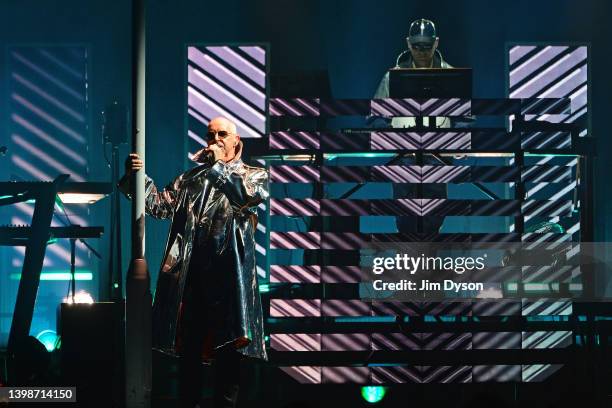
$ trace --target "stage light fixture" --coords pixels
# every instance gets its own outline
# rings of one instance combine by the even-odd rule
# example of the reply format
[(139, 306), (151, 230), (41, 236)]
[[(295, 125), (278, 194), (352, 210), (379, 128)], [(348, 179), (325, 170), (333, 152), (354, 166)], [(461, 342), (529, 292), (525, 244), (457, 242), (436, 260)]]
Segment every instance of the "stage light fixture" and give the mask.
[[(81, 290), (77, 292), (76, 291), (74, 298), (74, 303), (81, 304), (93, 304), (94, 300), (90, 293), (87, 292), (87, 291)], [(72, 296), (66, 296), (68, 297), (64, 298), (62, 303), (65, 303), (72, 304), (73, 302)]]
[(51, 352), (57, 348), (58, 341), (59, 337), (54, 330), (44, 330), (37, 334), (35, 338), (44, 345), (47, 351)]
[(365, 386), (361, 388), (361, 394), (364, 400), (372, 404), (380, 402), (384, 397), (387, 391), (387, 387), (381, 386)]

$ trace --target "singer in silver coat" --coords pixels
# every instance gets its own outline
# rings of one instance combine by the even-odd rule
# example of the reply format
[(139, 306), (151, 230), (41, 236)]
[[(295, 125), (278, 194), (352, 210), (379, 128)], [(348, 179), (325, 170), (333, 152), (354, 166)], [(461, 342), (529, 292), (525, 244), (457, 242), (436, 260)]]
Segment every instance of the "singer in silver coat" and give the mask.
[[(181, 354), (188, 333), (184, 319), (192, 315), (184, 306), (196, 304), (205, 310), (203, 321), (204, 339), (201, 356), (203, 361), (213, 360), (217, 351), (228, 348), (234, 349), (245, 356), (267, 360), (264, 338), (262, 309), (256, 273), (254, 236), (257, 223), (257, 205), (268, 198), (268, 174), (266, 169), (245, 165), (241, 159), (243, 144), (235, 130), (235, 125), (224, 118), (215, 118), (209, 123), (208, 147), (196, 153), (192, 159), (199, 164), (177, 177), (162, 190), (158, 190), (150, 177), (146, 176), (146, 211), (148, 215), (161, 219), (171, 218), (172, 222), (157, 282), (153, 307), (153, 347), (174, 355)], [(136, 171), (143, 166), (137, 155), (131, 155), (126, 162), (126, 171)], [(120, 188), (129, 197), (129, 178), (127, 173), (120, 182)]]

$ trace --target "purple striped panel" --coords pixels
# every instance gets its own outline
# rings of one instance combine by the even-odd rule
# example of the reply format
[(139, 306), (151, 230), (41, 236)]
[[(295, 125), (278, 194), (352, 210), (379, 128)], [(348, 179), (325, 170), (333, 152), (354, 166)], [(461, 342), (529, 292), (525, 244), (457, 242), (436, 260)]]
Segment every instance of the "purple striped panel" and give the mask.
[[(561, 266), (542, 265), (540, 266), (529, 266), (521, 268), (522, 282), (527, 283), (533, 282), (540, 283), (571, 282), (575, 274), (580, 274), (580, 266), (565, 265)], [(571, 235), (567, 234), (567, 235), (570, 239)]]
[(280, 165), (282, 166), (270, 166), (270, 182), (287, 183), (293, 182), (298, 183), (305, 183), (318, 182), (320, 179), (318, 167), (306, 165), (296, 166)]
[(467, 383), (472, 382), (472, 366), (420, 366), (422, 382), (425, 383)]
[[(205, 49), (215, 55), (239, 72), (245, 77), (249, 79), (261, 87), (265, 87), (266, 76), (265, 71), (239, 54), (238, 50), (242, 50), (246, 47), (224, 46), (210, 46)], [(257, 46), (253, 46), (260, 52), (265, 52), (264, 48)]]
[(376, 384), (399, 383), (422, 383), (421, 374), (419, 367), (405, 366), (391, 366), (375, 367), (377, 366), (371, 368), (372, 376), (372, 383)]
[(298, 131), (300, 132), (271, 132), (269, 136), (269, 145), (271, 149), (291, 149), (302, 150), (319, 149), (320, 145), (318, 133)]
[(420, 346), (421, 342), (418, 334), (410, 333), (374, 333), (372, 336), (372, 349), (375, 350), (399, 351), (416, 350), (420, 350)]
[(368, 316), (371, 314), (370, 309), (370, 304), (359, 300), (323, 300), (321, 304), (322, 316)]
[(421, 333), (422, 350), (470, 350), (472, 347), (472, 333)]
[(522, 202), (521, 209), (526, 221), (527, 221), (534, 217), (544, 217), (567, 216), (571, 214), (574, 208), (573, 202), (569, 200), (526, 200)]
[(355, 351), (370, 350), (370, 335), (365, 333), (356, 333), (352, 334), (344, 333), (323, 333), (321, 336), (321, 351)]
[[(92, 65), (90, 49), (87, 45), (59, 45), (6, 45), (4, 51), (2, 85), (2, 112), (3, 124), (0, 145), (8, 147), (8, 154), (0, 159), (2, 180), (9, 179), (28, 181), (52, 181), (58, 174), (69, 174), (71, 182), (82, 182), (90, 180), (90, 166), (97, 157), (91, 154), (88, 146), (92, 128), (92, 112), (90, 78), (88, 74)], [(2, 278), (0, 294), (0, 314), (2, 318), (2, 335), (1, 346), (5, 346), (17, 296), (18, 281), (9, 283), (9, 274), (21, 271), (27, 249), (21, 246), (2, 248), (0, 271)], [(56, 314), (51, 306), (61, 303), (66, 292), (58, 289), (63, 283), (40, 281), (37, 298), (30, 315), (33, 319), (31, 330), (33, 335), (47, 329), (56, 330)], [(66, 271), (71, 259), (70, 242), (65, 238), (48, 247), (42, 265), (42, 274), (57, 270)], [(72, 222), (84, 226), (90, 225), (90, 205), (76, 204), (61, 206), (65, 214), (58, 210), (53, 214), (52, 226), (60, 226), (68, 216)], [(35, 210), (34, 202), (23, 202), (8, 206), (2, 206), (2, 223), (30, 224)], [(99, 269), (98, 263), (93, 261), (89, 251), (83, 244), (75, 247), (75, 264), (77, 269), (84, 268), (89, 269), (95, 274)], [(80, 282), (79, 287), (97, 296), (98, 281)], [(115, 279), (112, 270), (109, 279)]]
[(474, 365), (472, 371), (474, 382), (517, 382), (521, 381), (521, 365)]
[(270, 345), (272, 349), (280, 351), (321, 351), (321, 334), (280, 334), (274, 333), (270, 335)]
[(369, 177), (369, 168), (357, 166), (321, 166), (321, 178), (323, 182), (357, 182), (366, 181)]
[(514, 300), (499, 300), (497, 301), (481, 301), (473, 303), (472, 314), (475, 316), (516, 316), (521, 314), (521, 302)]
[(442, 116), (455, 116), (470, 115), (471, 109), (471, 101), (467, 100), (454, 98), (448, 99), (428, 99), (423, 102), (412, 99), (392, 99), (377, 99), (371, 101), (371, 115), (386, 117)]
[[(555, 49), (555, 53), (559, 54), (564, 51), (569, 51), (559, 59), (539, 60), (544, 63), (540, 66), (532, 64), (524, 69), (520, 69), (526, 65), (524, 63), (510, 72), (510, 86), (512, 90), (510, 94), (510, 98), (527, 98), (536, 97), (539, 91), (543, 89), (549, 89), (545, 95), (539, 95), (539, 97), (550, 97), (554, 94), (550, 89), (552, 86), (557, 88), (564, 83), (558, 81), (568, 75), (572, 75), (571, 70), (579, 63), (586, 60), (587, 54), (586, 47), (578, 47), (572, 51), (567, 47), (550, 47)], [(517, 75), (517, 70), (521, 73), (537, 71), (537, 74), (527, 81), (520, 84), (521, 75)], [(558, 93), (556, 97), (560, 97)]]
[(372, 214), (369, 200), (361, 200), (339, 199), (337, 200), (323, 199), (320, 200), (321, 206), (321, 215), (326, 216), (342, 216), (365, 215), (370, 215)]
[(188, 134), (199, 145), (205, 144), (203, 132), (209, 120), (217, 116), (225, 116), (236, 124), (238, 133), (243, 137), (262, 138), (266, 131), (266, 50), (260, 46), (189, 46), (187, 52), (187, 92)]
[(544, 299), (535, 301), (533, 300), (523, 300), (521, 314), (524, 316), (564, 316), (571, 315), (573, 311), (572, 300), (554, 301)]
[(370, 139), (370, 148), (373, 150), (423, 149), (434, 150), (462, 150), (471, 149), (471, 134), (468, 132), (428, 132), (424, 133), (412, 132), (372, 132)]
[(270, 317), (321, 317), (321, 300), (315, 299), (270, 299)]
[(420, 215), (423, 211), (422, 199), (398, 199), (394, 200), (371, 200), (371, 215), (393, 215), (397, 216), (412, 215)]
[(384, 383), (386, 382), (397, 383), (467, 383), (472, 381), (472, 366), (395, 366), (393, 367), (372, 367), (372, 374), (373, 382), (378, 383)]
[(401, 133), (393, 132), (372, 132), (370, 135), (370, 146), (371, 150), (388, 150), (411, 149), (417, 149), (421, 148), (421, 139), (417, 134), (406, 132)]
[(390, 165), (388, 166), (373, 166), (371, 170), (371, 177), (372, 181), (387, 181), (401, 183), (417, 183), (421, 181), (421, 173), (422, 171), (420, 166), (412, 166)]
[(446, 204), (452, 204), (452, 200), (438, 199), (421, 199), (417, 201), (419, 201), (421, 207), (422, 215), (434, 214), (437, 209), (442, 206)]
[(565, 166), (543, 165), (534, 165), (532, 166), (524, 166), (521, 170), (521, 180), (524, 182), (537, 182), (560, 183), (572, 181), (572, 168), (575, 166)]
[(320, 249), (321, 245), (321, 240), (319, 232), (273, 232), (270, 233), (270, 249)]
[(312, 266), (286, 265), (270, 265), (270, 282), (273, 283), (282, 282), (305, 283), (317, 283), (321, 281), (321, 267), (316, 265)]
[(573, 343), (573, 338), (572, 331), (537, 331), (535, 332), (523, 332), (521, 346), (522, 349), (549, 349), (570, 347)]
[(328, 283), (356, 283), (362, 281), (362, 274), (359, 266), (322, 266), (321, 282)]
[(474, 332), (472, 341), (474, 349), (521, 349), (521, 332)]
[[(520, 82), (532, 73), (536, 73), (543, 68), (546, 68), (546, 64), (559, 54), (568, 49), (568, 46), (553, 46), (539, 47), (535, 51), (533, 47), (529, 46), (532, 52), (537, 51), (537, 52), (524, 61), (512, 64), (511, 71), (509, 72), (510, 84), (511, 86)], [(522, 52), (519, 47), (514, 46), (515, 51)], [(521, 97), (527, 95), (520, 94), (515, 97)], [(511, 97), (514, 97), (511, 93)]]
[(420, 135), (422, 149), (439, 150), (443, 150), (447, 149), (452, 150), (462, 150), (471, 149), (471, 134), (468, 132), (428, 132)]
[(522, 365), (522, 376), (521, 378), (523, 382), (542, 382), (548, 379), (552, 376), (564, 366), (560, 364), (536, 364), (532, 365)]
[(311, 366), (290, 366), (288, 367), (278, 367), (283, 371), (299, 383), (304, 384), (321, 384), (321, 367)]
[(510, 65), (514, 65), (517, 61), (527, 54), (532, 51), (537, 47), (535, 46), (513, 46), (509, 51), (509, 61)]
[(367, 367), (322, 367), (322, 383), (341, 383), (364, 384), (370, 382), (370, 369)]
[(376, 99), (371, 101), (371, 114), (375, 116), (389, 117), (398, 116), (402, 116), (406, 117), (417, 116), (420, 114), (420, 103), (413, 99), (396, 99), (387, 98), (383, 99)]
[(549, 132), (521, 132), (520, 136), (521, 140), (521, 148), (526, 150), (531, 149), (567, 149), (571, 147), (571, 132), (559, 132), (551, 131)]
[(307, 98), (271, 98), (269, 102), (269, 108), (270, 116), (291, 116), (295, 117), (310, 116), (319, 116), (320, 108), (320, 103), (319, 99)]
[(290, 215), (311, 216), (320, 215), (320, 205), (318, 200), (310, 199), (305, 199), (301, 200), (297, 199), (278, 199), (270, 198), (270, 215)]
[(238, 47), (238, 48), (247, 54), (252, 58), (256, 60), (259, 64), (265, 64), (266, 56), (265, 50), (261, 47), (243, 46)]
[[(509, 68), (509, 94), (514, 98), (570, 98), (571, 114), (537, 115), (536, 120), (544, 120), (555, 123), (581, 123), (578, 136), (586, 136), (587, 132), (588, 97), (588, 47), (584, 45), (556, 45), (552, 46), (543, 44), (538, 46), (528, 45), (516, 45), (511, 48), (508, 56)], [(547, 143), (549, 147), (555, 143), (560, 147), (567, 144), (569, 140), (558, 140), (550, 139)]]
[(518, 181), (519, 173), (523, 171), (523, 181), (528, 182), (544, 181), (549, 182), (566, 182), (571, 180), (572, 166), (551, 166), (547, 165), (537, 166), (526, 166), (521, 169), (513, 166), (453, 166), (435, 165), (419, 166), (390, 165), (386, 166), (321, 166), (321, 182), (363, 182), (367, 181), (386, 182), (407, 182), (411, 183), (426, 182), (473, 182), (477, 181), (502, 182)]
[[(188, 80), (194, 89), (200, 92), (208, 98), (214, 101), (225, 99), (223, 104), (224, 108), (240, 117), (245, 123), (257, 123), (256, 130), (262, 134), (265, 132), (265, 121), (260, 111), (255, 110), (235, 96), (224, 87), (225, 84), (218, 84), (211, 75), (202, 72), (196, 68), (188, 66)], [(265, 101), (265, 95), (261, 94), (261, 102)], [(196, 110), (200, 111), (195, 105)], [(221, 114), (221, 110), (217, 113)]]
[(369, 241), (367, 235), (358, 233), (337, 233), (323, 232), (321, 238), (321, 248), (324, 249), (358, 250), (366, 246)]
[(455, 98), (445, 99), (437, 99), (429, 99), (421, 104), (420, 108), (422, 116), (459, 116), (470, 115), (471, 107), (471, 101), (469, 100)]
[[(521, 201), (515, 200), (462, 200), (440, 199), (374, 199), (370, 200), (330, 199), (321, 199), (321, 215), (326, 216), (388, 215), (399, 216), (422, 215), (440, 216), (457, 215), (519, 215)], [(570, 211), (571, 201), (558, 200), (554, 201), (538, 200), (528, 200), (523, 203), (523, 210), (525, 215), (530, 218), (537, 215), (546, 215), (550, 216), (563, 215)], [(271, 214), (288, 215), (296, 214), (294, 210), (281, 208), (280, 204), (275, 208), (275, 202), (288, 200), (274, 200)], [(309, 213), (303, 213), (299, 215), (312, 215)]]

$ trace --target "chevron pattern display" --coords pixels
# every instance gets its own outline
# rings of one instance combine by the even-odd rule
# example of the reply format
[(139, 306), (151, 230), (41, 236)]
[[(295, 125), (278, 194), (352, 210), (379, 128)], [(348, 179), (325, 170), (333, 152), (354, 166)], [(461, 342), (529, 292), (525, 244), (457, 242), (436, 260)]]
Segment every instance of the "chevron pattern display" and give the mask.
[[(271, 98), (269, 116), (296, 120), (296, 126), (270, 130), (268, 147), (279, 156), (268, 160), (271, 186), (270, 213), (270, 347), (282, 360), (281, 369), (300, 383), (388, 383), (542, 381), (562, 368), (564, 364), (531, 364), (528, 352), (564, 349), (574, 344), (573, 331), (553, 328), (556, 321), (572, 317), (572, 300), (539, 298), (471, 301), (361, 301), (362, 249), (374, 243), (430, 242), (521, 242), (536, 246), (581, 241), (581, 212), (578, 177), (581, 165), (574, 151), (576, 137), (587, 136), (587, 48), (582, 46), (515, 45), (508, 49), (509, 99), (433, 99), (328, 100), (313, 98)], [(348, 116), (483, 116), (523, 117), (528, 123), (511, 128), (420, 131), (300, 129), (299, 120)], [(480, 278), (487, 283), (518, 281), (534, 285), (581, 282), (580, 266), (527, 266), (520, 268), (499, 268)], [(435, 226), (419, 232), (406, 227), (420, 220)], [(492, 365), (481, 356), (507, 356)], [(507, 351), (526, 352), (525, 357), (508, 358)], [(449, 220), (458, 220), (460, 227), (453, 231)], [(547, 228), (551, 224), (559, 225), (562, 231)], [(524, 323), (534, 329), (516, 329)]]

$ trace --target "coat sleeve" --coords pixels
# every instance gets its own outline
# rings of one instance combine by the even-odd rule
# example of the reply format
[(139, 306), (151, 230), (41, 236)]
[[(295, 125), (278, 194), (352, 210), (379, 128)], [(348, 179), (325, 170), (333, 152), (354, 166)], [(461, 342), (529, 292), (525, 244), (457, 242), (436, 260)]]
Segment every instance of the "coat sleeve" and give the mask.
[[(180, 183), (181, 181), (181, 176), (178, 176), (161, 191), (158, 190), (152, 178), (145, 174), (145, 213), (159, 219), (164, 219), (171, 218), (176, 208)], [(132, 189), (130, 184), (130, 178), (124, 175), (118, 183), (118, 188), (128, 199), (132, 199)]]
[(257, 205), (269, 197), (268, 182), (268, 173), (266, 169), (261, 168), (242, 174), (228, 171), (227, 165), (221, 161), (217, 161), (206, 174), (206, 178), (210, 180), (214, 186), (225, 194), (229, 201), (234, 211), (243, 212), (256, 213), (256, 209)]

